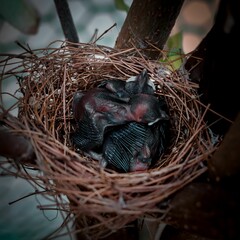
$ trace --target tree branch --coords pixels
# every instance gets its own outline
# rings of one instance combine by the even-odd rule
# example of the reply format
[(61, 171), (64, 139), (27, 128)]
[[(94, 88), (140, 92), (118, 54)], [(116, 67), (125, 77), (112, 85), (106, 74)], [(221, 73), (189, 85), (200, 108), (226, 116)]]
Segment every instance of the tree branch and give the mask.
[(240, 209), (239, 205), (240, 195), (239, 189), (232, 190), (237, 186), (228, 187), (224, 188), (223, 186), (209, 184), (209, 183), (199, 183), (192, 183), (181, 190), (170, 199), (170, 207), (168, 212), (163, 221), (168, 224), (182, 230), (186, 230), (191, 233), (201, 236), (221, 240), (227, 239), (230, 240), (240, 239), (240, 233), (238, 228)]
[(67, 0), (54, 0), (58, 15), (61, 23), (62, 29), (64, 33), (65, 38), (69, 41), (74, 43), (78, 43), (79, 41), (79, 40), (76, 29), (74, 24)]
[(161, 52), (158, 50), (162, 50), (166, 42), (178, 16), (182, 6), (184, 0), (180, 0), (176, 1), (172, 0), (155, 0), (151, 1), (145, 0), (133, 0), (133, 1), (119, 35), (116, 41), (115, 47), (120, 49), (125, 48), (130, 48), (134, 46), (139, 49), (143, 50), (143, 54), (146, 58), (153, 59), (157, 59), (161, 56)]
[(240, 118), (239, 91), (237, 78), (238, 74), (239, 64), (234, 58), (240, 54), (240, 49), (237, 47), (240, 41), (240, 5), (239, 1), (221, 0), (214, 25), (187, 61), (186, 68), (190, 73), (190, 79), (200, 85), (199, 93), (201, 97), (201, 101), (206, 104), (210, 104), (212, 109), (227, 118), (233, 121), (233, 124), (225, 120), (210, 112), (207, 114), (205, 119), (215, 133), (224, 135), (223, 141), (212, 157), (208, 162), (209, 168), (209, 174), (214, 181), (208, 182), (206, 180), (209, 176), (202, 176), (203, 182), (198, 178), (196, 183), (191, 183), (173, 196), (170, 200), (170, 209), (164, 220), (168, 224), (182, 230), (187, 230), (201, 236), (217, 239), (240, 239), (239, 224), (240, 209), (239, 205), (240, 197), (240, 193), (238, 185), (240, 176)]
[[(225, 117), (233, 121), (240, 110), (239, 97), (239, 90), (237, 78), (239, 66), (239, 62), (233, 59), (240, 55), (240, 48), (238, 47), (240, 40), (240, 22), (239, 18), (240, 14), (240, 3), (236, 1), (221, 0), (213, 27), (199, 45), (187, 61), (185, 67), (190, 73), (190, 79), (195, 82), (199, 83), (200, 87), (199, 92), (202, 102), (207, 105), (210, 104), (212, 109)], [(225, 120), (210, 112), (206, 115), (206, 119), (214, 132), (218, 134), (225, 134), (230, 126), (230, 122)]]
[(0, 143), (1, 141), (0, 148), (0, 155), (6, 157), (14, 159), (17, 163), (31, 162), (33, 163), (35, 159), (35, 156), (33, 148), (29, 140), (20, 135), (18, 135), (12, 132), (7, 128), (3, 126), (0, 126)]
[(235, 121), (232, 125), (229, 130), (224, 137), (223, 141), (216, 152), (214, 154), (212, 158), (208, 161), (209, 171), (213, 178), (217, 181), (230, 177), (234, 178), (238, 175), (240, 175), (240, 113), (239, 113)]

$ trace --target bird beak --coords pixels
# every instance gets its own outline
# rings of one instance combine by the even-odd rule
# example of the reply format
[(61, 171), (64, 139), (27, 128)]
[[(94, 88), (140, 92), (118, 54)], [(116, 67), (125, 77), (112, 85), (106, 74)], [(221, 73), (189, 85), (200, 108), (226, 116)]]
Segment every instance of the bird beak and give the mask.
[(142, 83), (143, 82), (145, 83), (146, 80), (148, 80), (148, 76), (147, 71), (145, 68), (139, 75), (135, 76), (131, 76), (126, 82), (128, 82), (137, 81)]
[(139, 82), (139, 84), (143, 86), (147, 83), (148, 83), (149, 79), (149, 77), (147, 73), (147, 70), (146, 69), (142, 69), (144, 70), (136, 77), (138, 82)]
[(147, 69), (143, 69), (140, 75), (141, 77), (146, 78), (148, 77)]
[(148, 123), (148, 126), (151, 126), (157, 122), (161, 120), (167, 120), (165, 121), (169, 120), (169, 116), (163, 111), (161, 113), (161, 117), (157, 118), (155, 121), (151, 122)]
[(157, 118), (155, 121), (151, 122), (148, 123), (148, 126), (151, 126), (157, 122), (161, 120), (161, 118)]
[(140, 75), (136, 77), (139, 79), (137, 79), (139, 83), (143, 86), (146, 84), (151, 87), (155, 92), (156, 88), (153, 82), (149, 77), (147, 70), (148, 69), (143, 69), (143, 70), (140, 74)]

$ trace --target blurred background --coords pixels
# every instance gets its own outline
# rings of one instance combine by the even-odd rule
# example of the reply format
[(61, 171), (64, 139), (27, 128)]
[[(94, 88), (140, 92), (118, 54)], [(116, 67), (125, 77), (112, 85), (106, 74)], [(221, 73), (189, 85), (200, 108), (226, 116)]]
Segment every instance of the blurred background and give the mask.
[[(38, 207), (52, 202), (40, 196), (34, 195), (12, 204), (9, 203), (34, 192), (36, 187), (21, 179), (7, 176), (0, 176), (0, 239), (7, 240), (37, 240), (42, 239), (48, 234), (55, 230), (62, 224), (63, 218), (58, 211), (42, 211)], [(53, 0), (36, 0), (20, 1), (26, 4), (25, 6), (32, 6), (30, 10), (34, 9), (33, 14), (39, 15), (39, 24), (37, 29), (33, 29), (32, 34), (26, 33), (16, 27), (25, 28), (20, 25), (21, 19), (21, 6), (16, 6), (14, 0), (2, 0), (0, 13), (0, 53), (18, 53), (24, 51), (15, 43), (17, 41), (26, 46), (28, 45), (31, 49), (46, 48), (51, 42), (58, 40), (65, 40)], [(81, 42), (89, 42), (94, 35), (99, 36), (116, 23), (117, 25), (107, 32), (97, 43), (103, 45), (114, 47), (115, 42), (127, 13), (124, 9), (130, 6), (132, 1), (128, 0), (124, 1), (124, 8), (120, 3), (123, 1), (105, 0), (69, 0), (69, 7)], [(186, 0), (180, 14), (172, 31), (171, 36), (182, 31), (182, 49), (184, 53), (188, 53), (194, 49), (212, 26), (214, 19), (214, 15), (218, 5), (219, 0)], [(2, 83), (3, 92), (15, 93), (18, 86), (16, 81)], [(8, 1), (7, 9), (12, 9), (8, 11), (12, 19), (19, 23), (17, 26), (6, 20), (4, 20), (6, 11), (2, 7)], [(7, 107), (12, 105), (14, 99), (4, 94), (4, 105)], [(70, 239), (70, 236), (65, 236), (60, 239)], [(12, 113), (17, 115), (17, 110)]]

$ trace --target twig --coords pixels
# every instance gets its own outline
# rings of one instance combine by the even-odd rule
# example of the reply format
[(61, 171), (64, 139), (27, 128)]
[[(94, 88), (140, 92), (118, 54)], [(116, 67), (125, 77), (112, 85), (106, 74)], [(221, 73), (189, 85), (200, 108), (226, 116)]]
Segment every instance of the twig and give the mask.
[(58, 15), (61, 23), (62, 29), (64, 33), (66, 40), (67, 40), (74, 43), (78, 43), (79, 41), (78, 35), (73, 21), (72, 17), (67, 0), (54, 0)]

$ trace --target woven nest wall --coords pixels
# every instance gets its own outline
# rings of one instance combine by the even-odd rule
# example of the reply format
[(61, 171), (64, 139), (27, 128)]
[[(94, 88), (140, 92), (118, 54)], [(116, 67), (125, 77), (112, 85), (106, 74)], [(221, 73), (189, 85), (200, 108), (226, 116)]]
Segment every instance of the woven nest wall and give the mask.
[[(56, 201), (56, 208), (74, 214), (77, 220), (78, 231), (96, 238), (102, 237), (111, 232), (121, 228), (135, 219), (145, 216), (153, 218), (160, 217), (165, 211), (157, 206), (173, 193), (206, 171), (205, 161), (214, 151), (215, 147), (211, 140), (208, 129), (203, 119), (206, 108), (199, 102), (197, 94), (197, 85), (189, 81), (187, 73), (183, 71), (171, 71), (171, 64), (145, 60), (140, 53), (138, 57), (132, 54), (137, 49), (130, 49), (122, 51), (102, 46), (87, 44), (70, 45), (63, 41), (61, 47), (55, 48), (50, 45), (47, 49), (32, 50), (19, 55), (16, 59), (22, 59), (18, 66), (11, 69), (10, 61), (15, 57), (8, 57), (4, 64), (9, 67), (3, 74), (3, 79), (12, 76), (18, 76), (22, 96), (18, 101), (19, 113), (17, 118), (6, 115), (1, 119), (13, 130), (29, 138), (34, 148), (37, 160), (33, 163), (22, 163), (22, 167), (31, 166), (40, 171), (32, 178), (23, 171), (18, 172), (19, 176), (26, 178), (41, 185), (49, 194), (57, 196), (63, 194), (69, 198), (69, 205)], [(70, 135), (76, 127), (71, 109), (72, 105), (73, 95), (76, 91), (89, 89), (99, 84), (103, 79), (116, 78), (124, 80), (139, 73), (143, 68), (147, 69), (156, 86), (156, 94), (164, 97), (168, 105), (171, 125), (171, 140), (166, 152), (156, 164), (147, 171), (126, 173), (119, 173), (110, 169), (102, 169), (97, 161), (80, 154), (71, 144)]]

